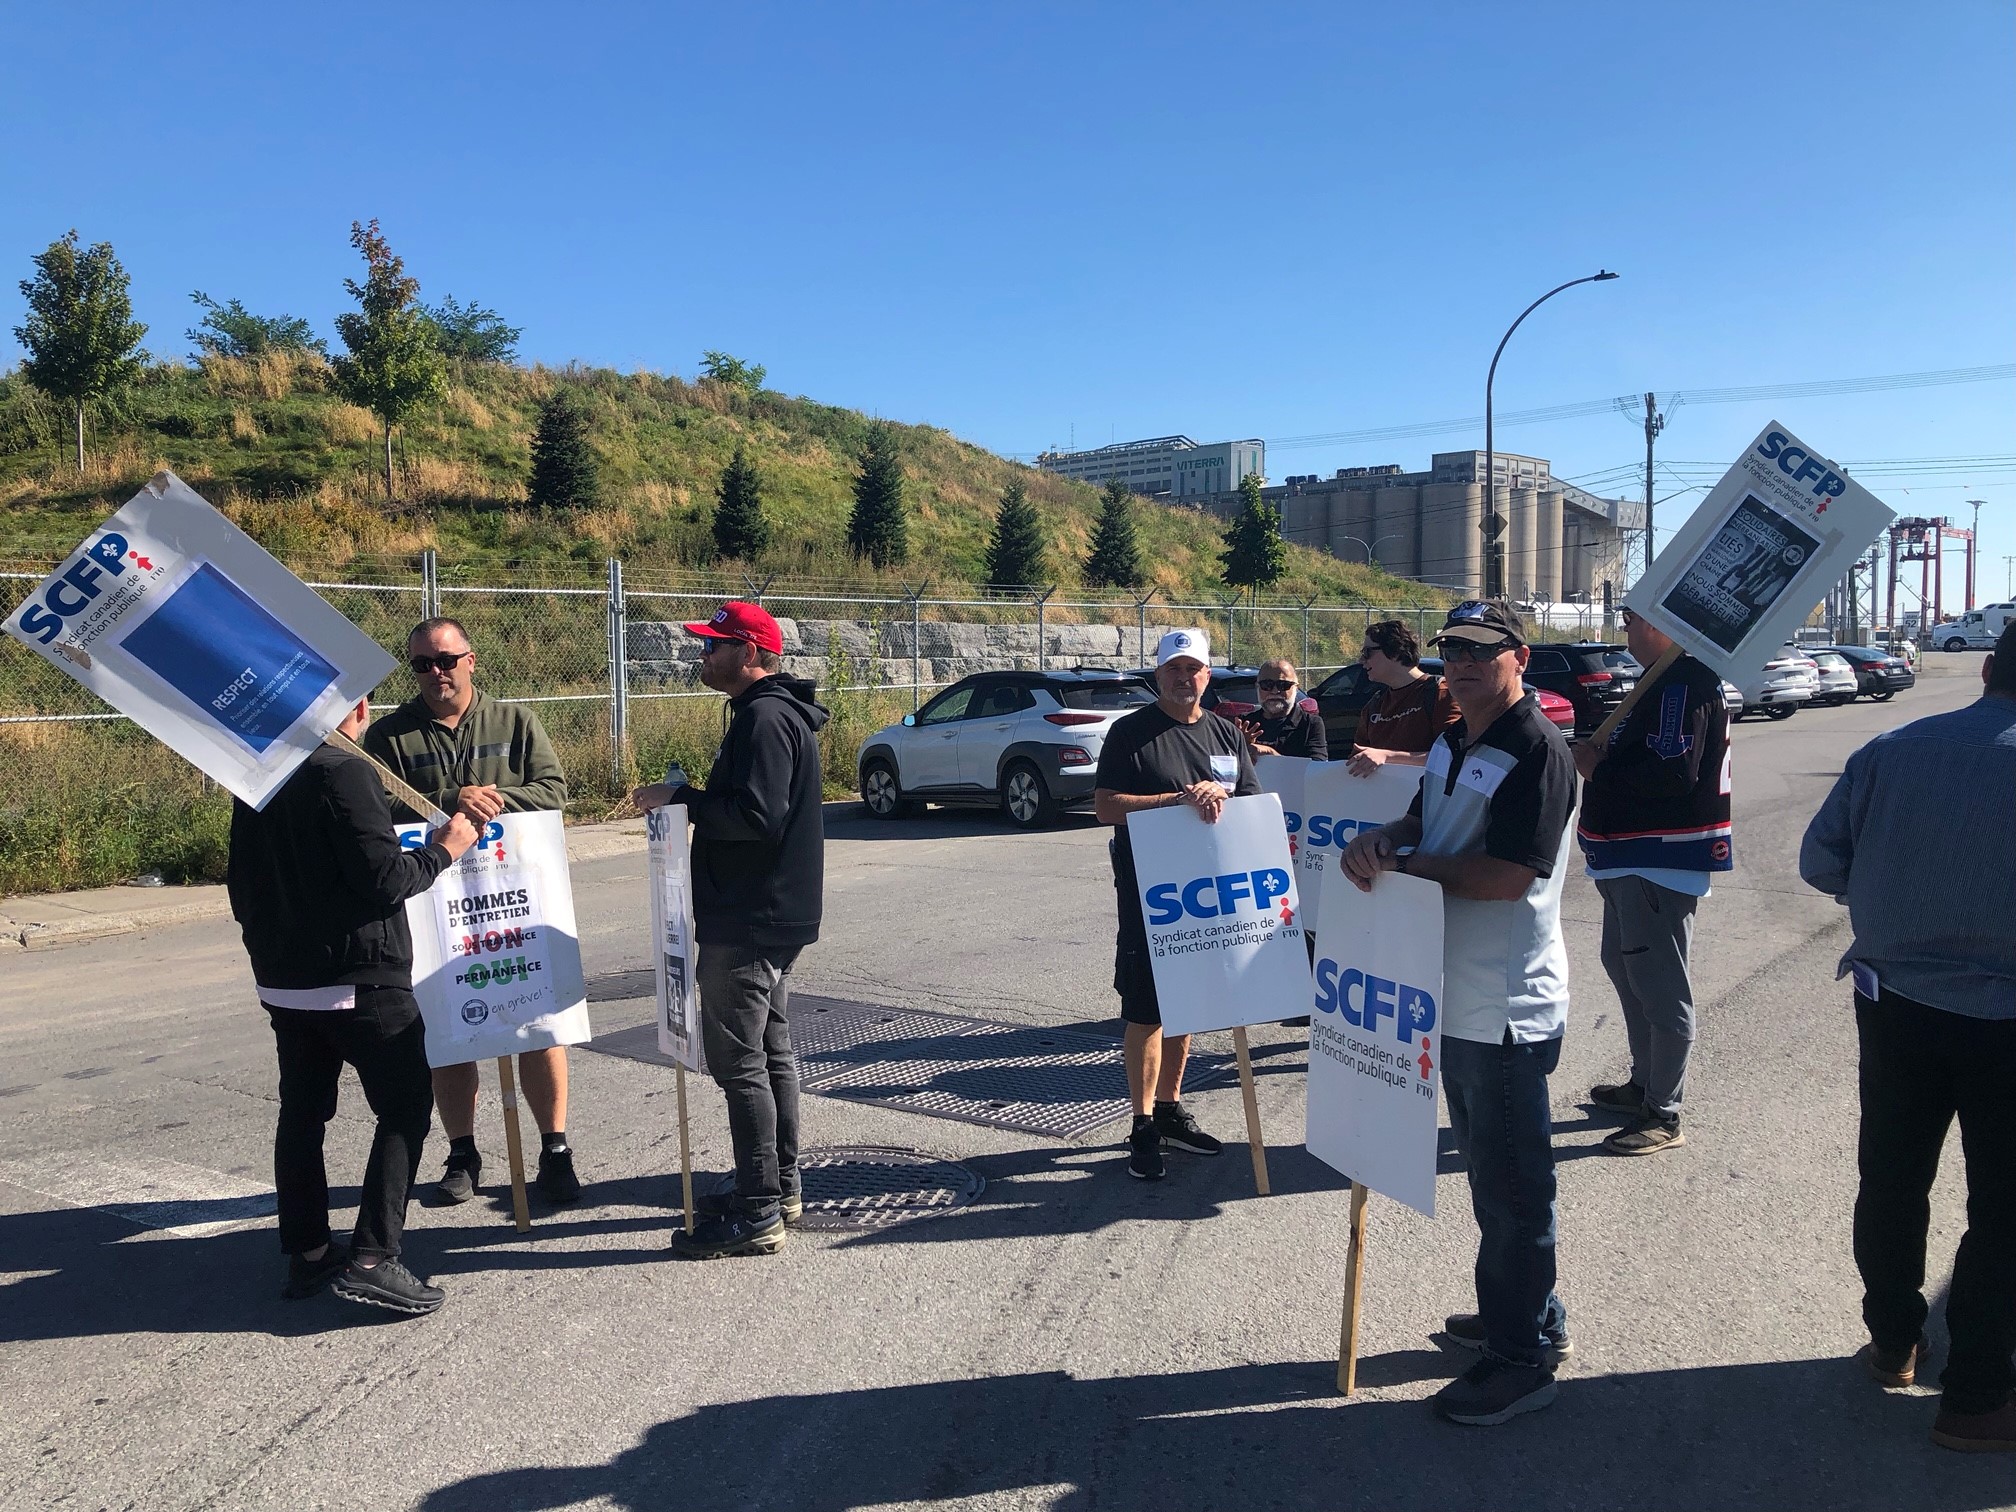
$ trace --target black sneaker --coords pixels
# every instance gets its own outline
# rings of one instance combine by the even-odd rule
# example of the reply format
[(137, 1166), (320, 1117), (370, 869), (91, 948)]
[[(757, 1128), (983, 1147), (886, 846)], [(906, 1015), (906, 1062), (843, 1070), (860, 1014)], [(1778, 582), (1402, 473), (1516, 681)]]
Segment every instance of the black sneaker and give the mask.
[(1165, 1163), (1161, 1148), (1162, 1138), (1158, 1125), (1152, 1120), (1143, 1120), (1138, 1122), (1128, 1138), (1130, 1152), (1127, 1168), (1130, 1175), (1138, 1179), (1151, 1180), (1161, 1179), (1166, 1175)]
[(426, 1315), (438, 1310), (446, 1299), (443, 1291), (417, 1278), (397, 1258), (387, 1258), (368, 1268), (352, 1261), (334, 1281), (332, 1289), (343, 1298), (410, 1315)]
[(1480, 1427), (1499, 1424), (1524, 1413), (1540, 1410), (1553, 1402), (1559, 1392), (1551, 1367), (1514, 1365), (1486, 1356), (1432, 1398), (1434, 1409), (1448, 1421)]
[(570, 1203), (578, 1200), (581, 1194), (581, 1185), (574, 1171), (571, 1148), (556, 1150), (542, 1150), (539, 1159), (536, 1180), (537, 1187), (548, 1201), (558, 1204)]
[(467, 1202), (475, 1196), (480, 1185), (483, 1163), (480, 1153), (475, 1151), (465, 1154), (451, 1150), (447, 1158), (443, 1175), (434, 1188), (435, 1197), (438, 1202), (451, 1205)]
[(1163, 1144), (1194, 1154), (1213, 1156), (1222, 1153), (1222, 1142), (1202, 1130), (1188, 1110), (1178, 1102), (1171, 1104), (1157, 1103), (1154, 1115), (1154, 1125)]
[[(1481, 1316), (1471, 1313), (1449, 1315), (1445, 1320), (1444, 1335), (1448, 1341), (1458, 1347), (1473, 1351), (1481, 1351), (1486, 1343), (1487, 1335)], [(1557, 1366), (1573, 1354), (1575, 1346), (1565, 1332), (1550, 1341), (1547, 1362), (1551, 1366)]]
[[(717, 1190), (696, 1194), (694, 1205), (696, 1222), (725, 1216), (741, 1210), (736, 1206), (733, 1179)], [(796, 1226), (802, 1222), (804, 1210), (802, 1192), (786, 1192), (780, 1200), (780, 1213), (786, 1226)]]
[(287, 1300), (301, 1300), (315, 1295), (349, 1264), (350, 1256), (343, 1246), (331, 1241), (321, 1259), (309, 1261), (298, 1255), (289, 1256), (287, 1280), (283, 1288), (282, 1297)]
[(1621, 1084), (1598, 1084), (1591, 1088), (1588, 1097), (1589, 1102), (1605, 1110), (1642, 1118), (1645, 1110), (1644, 1088), (1631, 1080)]
[(1678, 1118), (1664, 1120), (1649, 1116), (1642, 1116), (1625, 1129), (1606, 1137), (1602, 1147), (1613, 1154), (1627, 1156), (1648, 1155), (1685, 1145)]
[(690, 1235), (681, 1230), (674, 1233), (670, 1244), (673, 1254), (682, 1259), (703, 1260), (731, 1257), (772, 1255), (782, 1251), (786, 1238), (782, 1217), (775, 1215), (759, 1221), (739, 1212), (711, 1218), (699, 1223)]

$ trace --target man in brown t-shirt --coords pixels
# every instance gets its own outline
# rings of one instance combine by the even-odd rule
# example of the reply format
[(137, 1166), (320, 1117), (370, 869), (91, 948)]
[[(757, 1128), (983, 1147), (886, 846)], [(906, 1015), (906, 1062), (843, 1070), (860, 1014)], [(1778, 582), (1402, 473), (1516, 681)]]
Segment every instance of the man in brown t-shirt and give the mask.
[(1355, 776), (1369, 776), (1384, 764), (1421, 765), (1440, 734), (1461, 718), (1441, 680), (1420, 670), (1420, 639), (1414, 630), (1402, 621), (1390, 620), (1368, 626), (1358, 660), (1379, 690), (1361, 710), (1348, 769)]

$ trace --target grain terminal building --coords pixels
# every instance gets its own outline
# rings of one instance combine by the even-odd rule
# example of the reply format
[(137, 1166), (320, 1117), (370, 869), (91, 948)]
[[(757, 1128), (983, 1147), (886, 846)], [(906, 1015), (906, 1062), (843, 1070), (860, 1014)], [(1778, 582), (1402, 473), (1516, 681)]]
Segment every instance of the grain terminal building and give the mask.
[(1151, 498), (1199, 501), (1217, 494), (1236, 493), (1243, 478), (1250, 474), (1265, 475), (1264, 443), (1256, 439), (1201, 444), (1186, 436), (1176, 435), (1129, 442), (1086, 451), (1041, 453), (1035, 461), (1039, 469), (1098, 486), (1116, 478), (1136, 494)]

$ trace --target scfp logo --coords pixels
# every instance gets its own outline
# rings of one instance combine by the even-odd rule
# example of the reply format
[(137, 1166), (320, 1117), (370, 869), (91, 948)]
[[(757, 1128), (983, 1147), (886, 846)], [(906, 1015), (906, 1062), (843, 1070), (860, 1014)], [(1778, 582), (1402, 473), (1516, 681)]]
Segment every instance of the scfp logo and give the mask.
[(1435, 999), (1427, 990), (1373, 975), (1354, 968), (1343, 968), (1334, 959), (1318, 958), (1315, 970), (1315, 1008), (1322, 1013), (1339, 1013), (1349, 1024), (1376, 1034), (1382, 1018), (1392, 1020), (1391, 1027), (1400, 1043), (1412, 1044), (1415, 1031), (1425, 1035), (1434, 1027), (1437, 1015)]
[(1821, 500), (1819, 511), (1824, 512), (1827, 500), (1845, 495), (1847, 482), (1821, 459), (1816, 459), (1800, 447), (1789, 445), (1790, 438), (1776, 430), (1769, 432), (1757, 448), (1758, 453), (1769, 460), (1775, 460), (1780, 471), (1788, 475), (1796, 483), (1815, 480), (1812, 493)]
[(1287, 811), (1285, 818), (1287, 831), (1291, 837), (1298, 836), (1309, 845), (1316, 847), (1345, 847), (1358, 834), (1380, 828), (1383, 821), (1360, 820), (1347, 817), (1316, 814), (1305, 816)]
[(46, 590), (40, 599), (25, 606), (20, 619), (20, 630), (47, 646), (61, 635), (66, 620), (83, 612), (102, 592), (101, 580), (109, 573), (114, 579), (126, 570), (127, 540), (116, 533), (106, 533), (64, 571)]
[(1264, 868), (1251, 871), (1200, 877), (1183, 884), (1163, 883), (1150, 887), (1145, 894), (1147, 924), (1158, 927), (1173, 924), (1186, 916), (1207, 920), (1240, 912), (1242, 903), (1254, 913), (1272, 912), (1274, 900), (1283, 897), (1290, 889), (1289, 872), (1280, 868)]

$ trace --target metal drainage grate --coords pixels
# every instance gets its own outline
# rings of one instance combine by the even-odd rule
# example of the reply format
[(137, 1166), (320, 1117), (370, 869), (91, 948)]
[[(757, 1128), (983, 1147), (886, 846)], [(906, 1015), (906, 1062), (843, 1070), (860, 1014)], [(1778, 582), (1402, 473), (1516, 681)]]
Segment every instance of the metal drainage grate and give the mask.
[(804, 1227), (815, 1230), (879, 1230), (941, 1215), (972, 1203), (985, 1187), (984, 1177), (955, 1161), (917, 1151), (890, 1147), (822, 1147), (800, 1152), (799, 1163), (804, 1202)]

